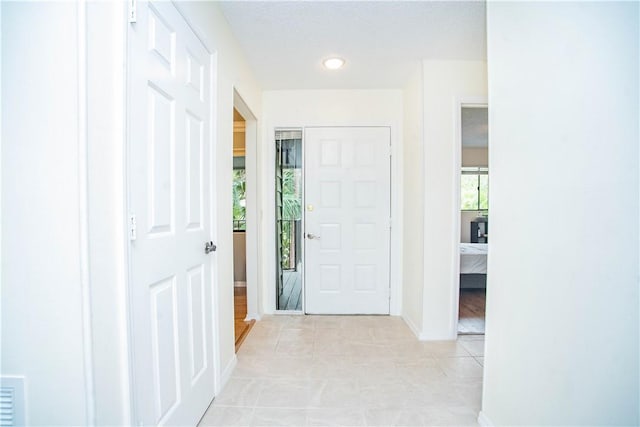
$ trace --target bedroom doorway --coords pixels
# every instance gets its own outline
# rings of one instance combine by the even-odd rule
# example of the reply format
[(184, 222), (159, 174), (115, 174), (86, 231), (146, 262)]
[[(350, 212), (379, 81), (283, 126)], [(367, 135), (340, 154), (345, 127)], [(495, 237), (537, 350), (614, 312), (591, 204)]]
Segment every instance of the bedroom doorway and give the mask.
[(487, 265), (487, 258), (489, 242), (489, 202), (488, 127), (488, 109), (486, 104), (460, 104), (460, 142), (459, 197), (460, 205), (459, 216), (460, 224), (459, 247), (459, 270), (458, 327), (457, 331), (459, 335), (482, 335), (485, 331), (485, 320)]

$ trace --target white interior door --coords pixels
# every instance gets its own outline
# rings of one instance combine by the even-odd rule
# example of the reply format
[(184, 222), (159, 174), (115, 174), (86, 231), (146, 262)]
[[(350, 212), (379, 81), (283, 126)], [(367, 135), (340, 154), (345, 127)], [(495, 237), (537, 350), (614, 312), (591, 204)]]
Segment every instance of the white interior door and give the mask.
[(205, 243), (211, 239), (210, 179), (212, 175), (210, 154), (211, 114), (211, 56), (171, 2), (138, 2), (137, 22), (129, 25), (129, 197), (129, 208), (137, 221), (136, 234), (130, 245), (130, 273), (132, 338), (136, 425), (195, 425), (214, 397), (214, 377), (212, 335), (212, 254), (205, 254)]
[(306, 128), (305, 134), (305, 312), (313, 314), (389, 314), (390, 196), (390, 129), (386, 127), (354, 127), (350, 128)]

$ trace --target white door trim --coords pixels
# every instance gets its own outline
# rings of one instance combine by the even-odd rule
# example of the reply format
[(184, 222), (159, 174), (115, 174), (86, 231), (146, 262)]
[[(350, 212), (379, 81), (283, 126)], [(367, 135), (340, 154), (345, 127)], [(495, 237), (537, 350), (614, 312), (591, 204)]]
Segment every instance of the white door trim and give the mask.
[[(272, 179), (274, 185), (275, 181), (275, 131), (297, 131), (301, 132), (301, 154), (302, 176), (302, 196), (301, 205), (303, 210), (302, 214), (301, 223), (302, 230), (301, 230), (303, 242), (300, 249), (302, 263), (300, 272), (301, 278), (301, 306), (300, 310), (287, 310), (278, 309), (278, 302), (273, 289), (267, 290), (273, 297), (273, 301), (274, 313), (280, 315), (305, 315), (305, 252), (304, 235), (306, 228), (304, 210), (306, 193), (305, 190), (306, 179), (305, 174), (305, 127), (275, 127), (272, 132), (273, 138), (271, 141), (273, 150), (272, 158), (274, 165), (274, 173)], [(277, 237), (275, 215), (273, 221), (270, 226), (274, 233), (274, 245)], [(274, 251), (273, 265), (274, 267), (273, 277), (275, 278), (276, 271), (275, 266), (278, 262), (278, 253)], [(275, 186), (272, 193), (272, 197), (275, 197)], [(275, 204), (272, 212), (275, 212)]]
[[(111, 5), (82, 1), (84, 20), (77, 34), (86, 41), (85, 47), (79, 50), (80, 59), (87, 67), (79, 75), (86, 85), (86, 112), (80, 120), (86, 121), (87, 153), (87, 169), (88, 213), (88, 264), (91, 307), (86, 313), (90, 316), (93, 367), (85, 366), (93, 371), (94, 415), (92, 424), (113, 423), (115, 419), (124, 424), (133, 424), (132, 409), (135, 403), (131, 386), (133, 375), (131, 364), (131, 332), (129, 328), (128, 271), (128, 242), (126, 226), (127, 206), (127, 191), (126, 152), (128, 145), (125, 128), (127, 119), (126, 87), (127, 47), (127, 13), (125, 4), (115, 3)], [(115, 385), (122, 394), (116, 399), (110, 395)], [(96, 350), (112, 344), (112, 352), (108, 354)], [(113, 97), (99, 96), (109, 89), (113, 90)], [(98, 245), (91, 244), (96, 239), (102, 242)], [(87, 33), (89, 26), (94, 30)]]
[(276, 129), (303, 129), (309, 127), (389, 127), (391, 131), (391, 214), (392, 218), (391, 239), (390, 282), (390, 315), (398, 316), (402, 315), (402, 265), (403, 249), (402, 242), (403, 220), (403, 196), (402, 188), (403, 184), (402, 163), (402, 122), (397, 120), (373, 122), (360, 121), (346, 122), (327, 122), (307, 121), (303, 119), (281, 123), (265, 122), (264, 149), (262, 161), (262, 176), (265, 183), (263, 189), (266, 198), (262, 202), (265, 231), (262, 246), (262, 252), (266, 261), (262, 264), (262, 273), (265, 278), (262, 291), (264, 296), (264, 314), (272, 314), (276, 313), (276, 305), (275, 292), (272, 288), (270, 279), (275, 277), (275, 221), (275, 147), (274, 138)]
[(261, 192), (259, 186), (261, 172), (260, 163), (258, 157), (257, 130), (258, 126), (256, 117), (238, 92), (238, 89), (234, 87), (234, 108), (245, 118), (245, 165), (247, 185), (246, 204), (246, 278), (247, 300), (247, 313), (246, 320), (257, 319), (261, 318), (258, 292), (260, 280), (258, 272), (260, 269), (259, 265), (260, 235), (259, 211)]
[(456, 197), (453, 198), (453, 233), (452, 237), (454, 244), (452, 245), (453, 251), (452, 255), (453, 259), (452, 265), (453, 265), (451, 285), (451, 296), (450, 300), (452, 304), (449, 310), (449, 334), (454, 340), (457, 335), (458, 327), (460, 288), (460, 232), (461, 228), (460, 209), (460, 194), (462, 150), (461, 120), (462, 108), (484, 108), (488, 107), (488, 97), (468, 96), (455, 97), (453, 116), (454, 114), (455, 134), (454, 165), (452, 169), (454, 174), (453, 179)]
[(89, 222), (89, 173), (88, 169), (89, 157), (88, 124), (88, 93), (87, 22), (86, 1), (78, 1), (77, 8), (78, 55), (77, 60), (78, 84), (78, 141), (79, 229), (80, 281), (82, 305), (83, 369), (85, 380), (86, 409), (87, 425), (96, 425), (96, 396), (94, 380), (94, 371), (92, 313)]

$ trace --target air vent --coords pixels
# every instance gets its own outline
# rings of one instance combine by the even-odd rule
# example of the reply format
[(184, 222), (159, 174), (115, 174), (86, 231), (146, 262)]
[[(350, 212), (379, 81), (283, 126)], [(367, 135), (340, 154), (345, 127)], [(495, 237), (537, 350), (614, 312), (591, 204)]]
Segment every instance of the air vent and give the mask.
[(0, 377), (0, 426), (21, 426), (25, 425), (25, 407), (24, 403), (25, 399), (24, 392), (24, 377)]

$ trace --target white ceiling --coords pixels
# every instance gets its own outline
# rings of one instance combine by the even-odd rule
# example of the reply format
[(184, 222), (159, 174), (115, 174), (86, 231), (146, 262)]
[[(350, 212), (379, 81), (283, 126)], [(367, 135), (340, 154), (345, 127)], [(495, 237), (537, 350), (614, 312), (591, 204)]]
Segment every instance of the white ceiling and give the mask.
[[(485, 5), (483, 1), (289, 1), (225, 1), (218, 3), (233, 32), (243, 49), (256, 77), (264, 89), (373, 89), (402, 88), (421, 59), (486, 60)], [(338, 71), (326, 71), (320, 62), (332, 54), (346, 59), (345, 67)]]
[(462, 122), (462, 133), (461, 137), (462, 141), (462, 146), (466, 148), (484, 148), (488, 147), (488, 108), (462, 108), (461, 120)]

